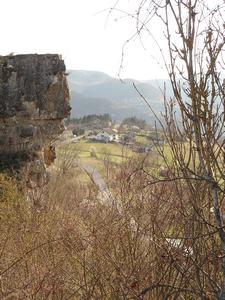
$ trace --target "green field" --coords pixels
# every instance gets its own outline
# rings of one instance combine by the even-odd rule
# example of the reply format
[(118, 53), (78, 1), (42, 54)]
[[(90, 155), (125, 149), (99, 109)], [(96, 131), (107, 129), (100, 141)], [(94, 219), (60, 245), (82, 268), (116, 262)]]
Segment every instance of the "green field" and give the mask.
[(151, 143), (151, 142), (146, 136), (140, 135), (136, 135), (136, 142), (143, 145), (150, 145)]
[[(134, 155), (138, 155), (136, 153), (120, 144), (114, 143), (109, 143), (107, 144), (99, 142), (95, 142), (84, 140), (80, 140), (79, 142), (62, 145), (58, 146), (56, 150), (57, 154), (56, 165), (61, 165), (61, 166), (65, 165), (65, 168), (70, 166), (72, 164), (76, 165), (79, 160), (84, 163), (88, 164), (100, 172), (104, 177), (105, 175), (107, 161), (117, 164), (121, 164)], [(87, 175), (83, 174), (79, 172), (79, 177), (85, 181), (87, 181)]]
[[(74, 143), (62, 144), (57, 149), (57, 158), (63, 160), (68, 161), (72, 159), (81, 161), (91, 166), (100, 172), (104, 177), (105, 174), (107, 162), (110, 162), (114, 164), (120, 164), (124, 162), (133, 157), (140, 157), (140, 160), (147, 155), (146, 153), (137, 153), (133, 151), (127, 147), (117, 143), (104, 143), (86, 140), (85, 138)], [(156, 149), (148, 154), (148, 158), (147, 161), (145, 158), (146, 163), (145, 168), (148, 173), (152, 173), (157, 174), (159, 167), (166, 165), (171, 163), (173, 158), (169, 144), (164, 144), (166, 145), (159, 146), (158, 150), (163, 151), (163, 155), (158, 154)], [(137, 136), (137, 139), (140, 144), (149, 144), (149, 142), (145, 136)], [(82, 179), (84, 174), (80, 174)], [(188, 145), (184, 145), (184, 147), (188, 147)]]
[(96, 157), (100, 159), (105, 159), (107, 158), (112, 161), (118, 163), (119, 163), (125, 160), (124, 159), (132, 157), (134, 154), (134, 152), (126, 147), (125, 147), (120, 144), (114, 143), (110, 143), (106, 144), (104, 143), (82, 140), (78, 142), (69, 146), (71, 151), (76, 153), (80, 157), (90, 157), (92, 152), (96, 153)]

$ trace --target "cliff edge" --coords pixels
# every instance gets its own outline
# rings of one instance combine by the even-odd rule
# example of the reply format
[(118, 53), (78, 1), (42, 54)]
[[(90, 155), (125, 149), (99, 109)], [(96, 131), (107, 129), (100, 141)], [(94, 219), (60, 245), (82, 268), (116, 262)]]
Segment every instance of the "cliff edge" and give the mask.
[(47, 182), (47, 177), (46, 166), (50, 165), (55, 157), (53, 142), (64, 129), (63, 120), (68, 116), (70, 111), (69, 100), (69, 91), (65, 71), (65, 66), (64, 62), (58, 54), (29, 54), (28, 55), (0, 56), (0, 170), (19, 170), (23, 169), (23, 179), (29, 188), (34, 188), (42, 186)]

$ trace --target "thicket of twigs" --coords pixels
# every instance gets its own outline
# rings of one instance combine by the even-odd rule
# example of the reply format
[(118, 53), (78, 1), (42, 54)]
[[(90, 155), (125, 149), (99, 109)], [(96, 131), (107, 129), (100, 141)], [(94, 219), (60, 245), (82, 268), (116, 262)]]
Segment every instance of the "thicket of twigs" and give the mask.
[[(98, 195), (98, 190), (92, 183), (84, 185), (76, 179), (77, 169), (72, 168), (67, 172), (54, 172), (46, 192), (42, 193), (44, 206), (37, 211), (24, 198), (13, 180), (2, 176), (0, 182), (2, 194), (1, 200), (0, 245), (0, 299), (134, 299), (217, 299), (218, 285), (221, 280), (219, 240), (214, 236), (214, 228), (209, 228), (207, 223), (196, 216), (197, 212), (190, 203), (188, 187), (181, 180), (182, 189), (173, 181), (169, 181), (169, 173), (166, 182), (162, 176), (162, 182), (155, 183), (155, 177), (148, 173), (150, 160), (144, 159), (132, 159), (111, 172), (109, 185), (116, 200), (115, 205), (100, 201)], [(201, 193), (205, 188), (201, 181), (196, 181), (196, 189), (200, 192), (195, 196), (201, 199), (201, 203), (207, 203), (207, 193)], [(210, 222), (211, 216), (210, 207), (204, 206), (205, 214)]]
[[(77, 176), (76, 169), (67, 172), (68, 163), (64, 161), (63, 170), (56, 172), (46, 190), (38, 192), (40, 199), (35, 199), (34, 203), (39, 203), (38, 211), (33, 210), (17, 188), (14, 182), (4, 177), (0, 178), (1, 207), (0, 214), (1, 219), (0, 226), (0, 299), (7, 299), (183, 299), (214, 299), (225, 300), (225, 229), (224, 225), (225, 175), (225, 120), (224, 49), (225, 45), (224, 30), (224, 2), (214, 8), (206, 0), (167, 0), (163, 1), (139, 0), (134, 12), (128, 13), (117, 9), (118, 0), (112, 9), (135, 21), (136, 38), (143, 32), (152, 34), (149, 27), (152, 17), (157, 16), (164, 27), (163, 33), (168, 45), (166, 56), (162, 54), (172, 87), (173, 97), (168, 99), (165, 92), (165, 122), (161, 125), (172, 157), (167, 159), (162, 149), (157, 149), (167, 170), (160, 174), (154, 159), (132, 159), (116, 168), (112, 168), (105, 160), (106, 172), (113, 198), (103, 201), (92, 181), (88, 184), (82, 185)], [(133, 84), (142, 99), (148, 102)]]

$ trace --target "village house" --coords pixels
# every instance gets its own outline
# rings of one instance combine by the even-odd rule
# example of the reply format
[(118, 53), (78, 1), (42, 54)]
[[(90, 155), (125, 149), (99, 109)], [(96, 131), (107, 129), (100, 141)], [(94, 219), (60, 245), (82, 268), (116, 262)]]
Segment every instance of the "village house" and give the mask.
[(93, 137), (93, 139), (99, 141), (107, 143), (110, 142), (114, 142), (118, 141), (119, 137), (118, 139), (118, 134), (116, 129), (104, 129), (102, 130)]

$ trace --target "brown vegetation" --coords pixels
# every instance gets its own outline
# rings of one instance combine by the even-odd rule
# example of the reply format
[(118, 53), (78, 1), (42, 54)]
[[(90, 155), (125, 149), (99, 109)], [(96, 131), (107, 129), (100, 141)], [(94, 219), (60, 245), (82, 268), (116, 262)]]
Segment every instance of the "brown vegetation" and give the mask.
[[(48, 197), (44, 192), (46, 205), (38, 212), (32, 208), (10, 179), (1, 176), (1, 190), (5, 196), (1, 203), (1, 250), (0, 272), (1, 278), (1, 299), (194, 299), (217, 299), (218, 285), (222, 278), (220, 265), (221, 255), (216, 230), (204, 222), (189, 200), (193, 198), (185, 182), (181, 181), (178, 186), (174, 181), (154, 183), (155, 178), (146, 172), (146, 160), (137, 160), (133, 159), (115, 170), (109, 176), (112, 191), (117, 200), (117, 206), (103, 204), (98, 199), (98, 191), (91, 181), (84, 186), (76, 177), (78, 170), (72, 166), (65, 172), (54, 171), (48, 187)], [(212, 219), (207, 203), (208, 193), (199, 193), (196, 197), (196, 202), (201, 201), (209, 221)], [(195, 188), (202, 191), (205, 187), (201, 181), (196, 181)]]
[[(165, 27), (169, 50), (170, 62), (167, 66), (175, 98), (170, 101), (165, 97), (165, 118), (164, 135), (170, 148), (171, 160), (167, 159), (163, 146), (157, 145), (159, 153), (167, 171), (162, 175), (156, 168), (155, 158), (143, 157), (131, 158), (115, 168), (111, 168), (106, 155), (104, 159), (109, 188), (115, 201), (102, 201), (97, 189), (92, 181), (84, 185), (77, 175), (79, 171), (78, 165), (74, 164), (72, 157), (62, 163), (63, 169), (55, 170), (47, 189), (39, 192), (39, 203), (46, 203), (36, 209), (31, 207), (15, 182), (4, 176), (0, 178), (1, 207), (0, 240), (0, 299), (135, 299), (184, 300), (195, 299), (200, 300), (225, 299), (225, 280), (224, 179), (224, 92), (218, 70), (224, 67), (223, 50), (225, 42), (222, 29), (224, 25), (220, 7), (210, 12), (204, 1), (167, 0), (160, 5), (155, 1), (139, 1), (138, 14), (135, 18), (137, 29), (140, 24), (141, 9), (148, 3), (154, 3), (154, 13), (160, 17)], [(171, 35), (171, 16), (177, 27), (178, 36)], [(182, 117), (180, 126), (175, 116), (175, 110), (179, 111)], [(196, 39), (200, 37), (204, 47), (199, 49)], [(176, 46), (177, 38), (180, 38), (181, 49)], [(148, 17), (151, 18), (151, 11), (146, 10)], [(177, 81), (177, 73), (181, 76), (182, 80)], [(200, 19), (196, 19), (200, 11)]]

